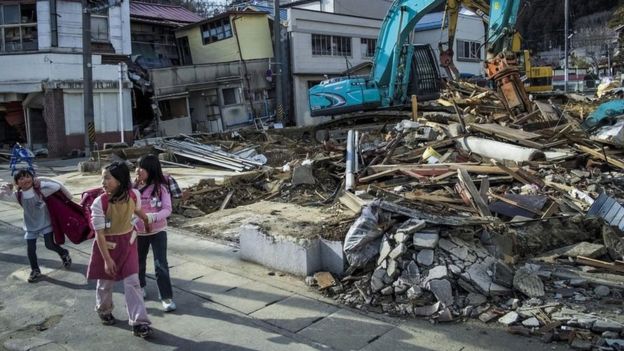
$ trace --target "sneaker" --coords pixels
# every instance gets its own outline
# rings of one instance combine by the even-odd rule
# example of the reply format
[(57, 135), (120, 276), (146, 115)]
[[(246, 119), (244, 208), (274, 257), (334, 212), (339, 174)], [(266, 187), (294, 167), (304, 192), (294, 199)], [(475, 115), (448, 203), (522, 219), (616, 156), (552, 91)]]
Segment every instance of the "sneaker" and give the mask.
[(62, 262), (65, 269), (69, 269), (71, 267), (72, 261), (71, 257), (70, 256), (69, 252), (64, 255), (61, 256)]
[(39, 280), (41, 276), (41, 274), (40, 270), (36, 269), (37, 270), (32, 270), (27, 280), (29, 283), (33, 283)]
[(111, 325), (115, 324), (116, 321), (112, 313), (107, 313), (109, 314), (99, 314), (99, 316), (103, 325)]
[(152, 329), (147, 325), (143, 324), (141, 325), (137, 325), (132, 327), (133, 329), (132, 328), (133, 335), (138, 337), (145, 338), (152, 334)]
[(163, 299), (162, 301), (162, 305), (166, 313), (167, 312), (175, 311), (177, 307), (176, 306), (175, 302), (171, 299)]

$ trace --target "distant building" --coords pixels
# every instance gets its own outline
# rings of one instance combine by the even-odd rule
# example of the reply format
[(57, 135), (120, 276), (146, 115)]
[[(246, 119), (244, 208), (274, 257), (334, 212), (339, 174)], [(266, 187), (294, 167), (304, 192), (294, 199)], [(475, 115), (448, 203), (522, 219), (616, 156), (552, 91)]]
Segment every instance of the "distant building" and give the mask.
[(182, 64), (176, 43), (175, 30), (181, 27), (203, 20), (200, 16), (182, 6), (142, 2), (138, 1), (130, 1), (130, 12), (132, 52), (136, 62), (144, 68), (159, 68)]
[[(4, 13), (0, 25), (0, 65), (0, 143), (26, 142), (34, 149), (47, 148), (50, 156), (62, 156), (75, 149), (84, 149), (84, 134), (85, 130), (83, 102), (82, 29), (82, 3), (71, 0), (54, 0), (46, 1), (24, 0), (25, 1), (0, 2), (0, 13)], [(118, 115), (118, 87), (119, 81), (118, 62), (127, 60), (131, 52), (129, 9), (129, 1), (123, 1), (120, 6), (93, 13), (91, 19), (91, 31), (96, 141), (101, 145), (105, 142), (120, 141), (120, 119)], [(130, 82), (124, 78), (122, 102), (124, 132), (131, 141), (131, 105)]]
[(213, 132), (251, 125), (274, 111), (273, 92), (270, 71), (270, 62), (273, 57), (271, 22), (267, 13), (254, 11), (230, 11), (178, 29), (175, 34), (181, 56), (181, 67), (154, 69), (150, 71), (150, 79), (154, 87), (154, 97), (158, 102), (162, 115), (161, 129), (167, 134), (195, 131)]

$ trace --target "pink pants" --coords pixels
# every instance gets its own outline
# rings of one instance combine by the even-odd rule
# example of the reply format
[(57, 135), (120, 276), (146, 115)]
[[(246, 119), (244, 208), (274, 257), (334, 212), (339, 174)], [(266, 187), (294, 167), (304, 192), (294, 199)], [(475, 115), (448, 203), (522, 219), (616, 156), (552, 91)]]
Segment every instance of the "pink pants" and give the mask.
[[(139, 281), (138, 274), (135, 273), (123, 279), (124, 289), (124, 294), (126, 302), (129, 321), (130, 326), (147, 324), (151, 324), (147, 314)], [(96, 311), (101, 315), (111, 313), (113, 309), (112, 290), (116, 281), (112, 280), (106, 280), (98, 279), (96, 290)]]

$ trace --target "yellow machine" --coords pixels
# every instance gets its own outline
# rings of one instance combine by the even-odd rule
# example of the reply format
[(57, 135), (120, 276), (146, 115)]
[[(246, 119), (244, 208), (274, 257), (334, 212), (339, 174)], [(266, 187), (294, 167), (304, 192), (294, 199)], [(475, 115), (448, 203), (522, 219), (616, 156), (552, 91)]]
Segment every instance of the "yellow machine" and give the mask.
[(543, 66), (533, 67), (529, 50), (521, 50), (521, 37), (517, 32), (514, 36), (512, 44), (512, 51), (516, 53), (518, 57), (520, 71), (523, 76), (524, 85), (527, 92), (530, 93), (549, 92), (553, 90), (552, 77), (553, 79), (553, 69), (549, 66)]

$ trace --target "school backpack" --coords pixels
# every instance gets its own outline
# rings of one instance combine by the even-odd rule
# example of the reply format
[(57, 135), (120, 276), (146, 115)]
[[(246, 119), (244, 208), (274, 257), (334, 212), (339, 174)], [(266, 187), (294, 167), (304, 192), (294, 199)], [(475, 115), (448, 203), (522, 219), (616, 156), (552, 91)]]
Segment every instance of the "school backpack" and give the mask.
[[(93, 203), (98, 196), (103, 195), (101, 199), (102, 209), (105, 214), (108, 208), (108, 196), (104, 192), (103, 188), (99, 187), (90, 189), (82, 193), (81, 198), (80, 205), (81, 209), (85, 216), (88, 220), (89, 228), (89, 232), (87, 235), (86, 239), (92, 239), (95, 237), (96, 231), (92, 224), (91, 217), (91, 207)], [(131, 199), (136, 202), (137, 200), (136, 195), (132, 189), (129, 193)]]
[[(64, 244), (66, 236), (73, 244), (78, 244), (87, 239), (90, 231), (90, 218), (85, 215), (82, 207), (71, 200), (61, 191), (57, 191), (47, 197), (44, 196), (38, 187), (34, 187), (35, 192), (45, 203), (49, 212), (54, 235), (54, 242), (59, 245)], [(18, 191), (16, 195), (19, 204), (22, 206), (22, 192)]]

